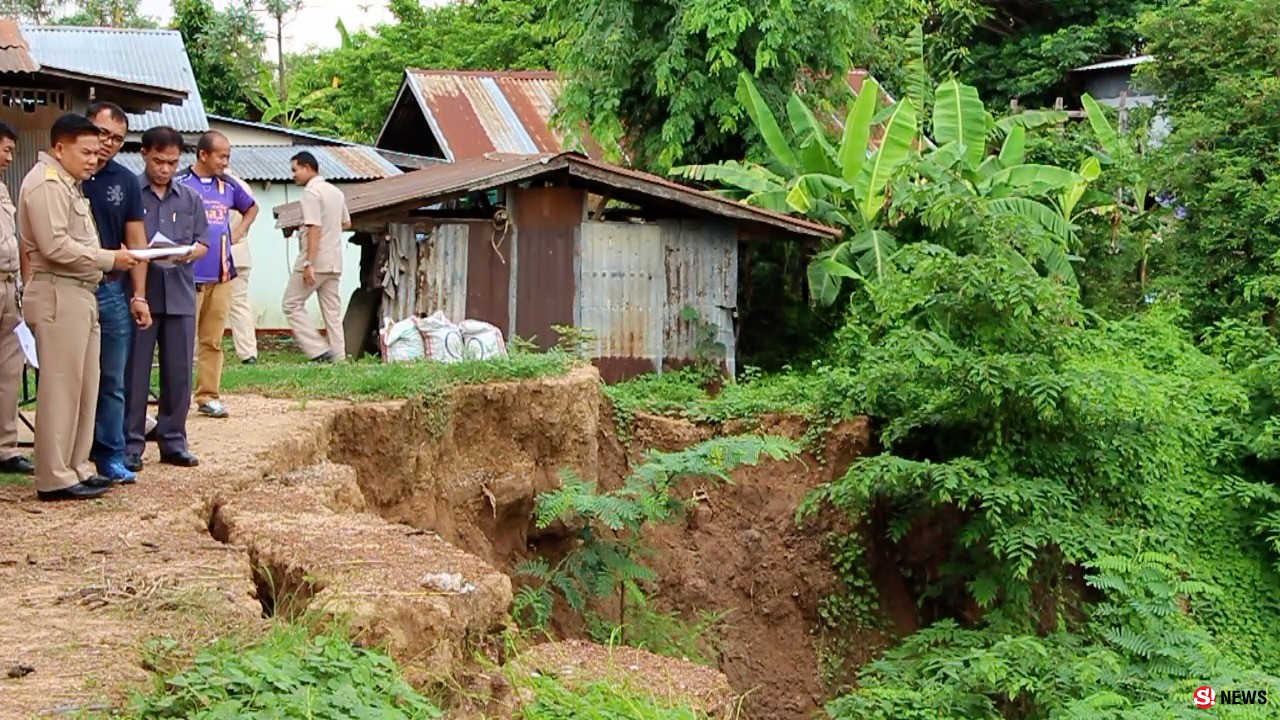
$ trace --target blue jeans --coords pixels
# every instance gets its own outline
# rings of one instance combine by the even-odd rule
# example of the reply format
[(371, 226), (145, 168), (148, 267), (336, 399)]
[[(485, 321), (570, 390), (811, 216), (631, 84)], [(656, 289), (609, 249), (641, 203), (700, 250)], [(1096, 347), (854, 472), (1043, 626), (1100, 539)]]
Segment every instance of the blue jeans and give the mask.
[(94, 440), (91, 457), (100, 468), (108, 462), (123, 462), (125, 450), (124, 418), (125, 412), (125, 368), (132, 346), (134, 323), (121, 283), (117, 281), (109, 281), (96, 289), (101, 329), (100, 385), (96, 413)]

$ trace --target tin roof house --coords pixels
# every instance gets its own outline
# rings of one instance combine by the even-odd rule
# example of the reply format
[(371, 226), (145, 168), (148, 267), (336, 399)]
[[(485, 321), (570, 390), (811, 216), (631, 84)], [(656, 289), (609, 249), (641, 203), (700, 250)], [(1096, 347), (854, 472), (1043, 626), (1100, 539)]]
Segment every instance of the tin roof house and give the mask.
[[(480, 319), (499, 327), (505, 335), (533, 339), (544, 349), (557, 343), (556, 324), (589, 329), (597, 338), (589, 353), (607, 381), (680, 366), (698, 358), (702, 331), (711, 330), (724, 350), (724, 369), (734, 372), (739, 245), (744, 242), (816, 242), (840, 236), (840, 230), (750, 206), (572, 152), (511, 154), (491, 152), (344, 189), (354, 228), (367, 242), (361, 261), (361, 290), (369, 294), (362, 326), (348, 313), (348, 335), (366, 335), (373, 318), (442, 312), (452, 320)], [(276, 226), (289, 234), (302, 223), (298, 202), (275, 207)], [(590, 201), (591, 197), (614, 200), (616, 205)]]
[[(165, 57), (172, 49), (162, 42), (169, 34), (177, 38), (178, 55), (186, 62), (180, 36), (172, 31), (97, 30), (101, 43), (88, 43), (86, 29), (43, 27), (20, 24), (10, 19), (0, 19), (0, 118), (14, 127), (20, 137), (14, 160), (4, 174), (4, 180), (15, 197), (23, 175), (35, 164), (37, 152), (49, 145), (48, 133), (54, 121), (65, 112), (84, 112), (93, 101), (114, 101), (136, 117), (159, 116), (179, 112), (191, 100), (199, 104), (198, 90), (192, 99), (193, 83), (186, 83), (173, 72), (156, 73), (143, 70), (150, 65), (171, 67), (174, 57)], [(153, 57), (145, 60), (142, 54), (119, 52), (119, 40), (140, 34), (161, 39)]]

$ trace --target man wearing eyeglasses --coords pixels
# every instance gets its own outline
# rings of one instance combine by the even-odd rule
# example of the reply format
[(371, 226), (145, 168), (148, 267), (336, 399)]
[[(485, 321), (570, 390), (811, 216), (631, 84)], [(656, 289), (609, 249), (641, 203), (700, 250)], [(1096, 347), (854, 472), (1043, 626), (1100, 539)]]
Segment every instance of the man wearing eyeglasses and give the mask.
[[(141, 328), (148, 328), (152, 321), (146, 298), (147, 263), (139, 263), (129, 270), (133, 290), (132, 297), (126, 298), (121, 271), (106, 273), (96, 290), (101, 330), (100, 380), (91, 459), (95, 462), (99, 475), (119, 483), (133, 483), (137, 477), (125, 464), (125, 380), (126, 366), (132, 346), (134, 322)], [(93, 104), (85, 115), (100, 130), (99, 169), (82, 185), (98, 227), (102, 249), (113, 250), (123, 247), (144, 249), (147, 245), (140, 187), (136, 175), (114, 160), (128, 134), (128, 117), (119, 106), (107, 101)]]

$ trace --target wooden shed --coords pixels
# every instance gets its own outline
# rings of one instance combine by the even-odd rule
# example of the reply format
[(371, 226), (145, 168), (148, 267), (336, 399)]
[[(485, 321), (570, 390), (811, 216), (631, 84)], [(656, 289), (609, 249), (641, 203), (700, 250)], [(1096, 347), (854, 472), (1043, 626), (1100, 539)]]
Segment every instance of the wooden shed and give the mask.
[[(507, 337), (533, 338), (544, 349), (558, 341), (553, 325), (570, 325), (590, 330), (598, 340), (590, 352), (606, 381), (679, 366), (697, 358), (701, 333), (713, 329), (730, 373), (735, 370), (739, 243), (753, 241), (820, 242), (842, 234), (836, 229), (753, 207), (654, 176), (566, 152), (534, 155), (488, 154), (343, 189), (357, 234), (351, 240), (363, 244), (360, 290), (378, 305), (377, 317), (401, 318), (440, 311), (452, 320), (481, 319), (501, 328)], [(276, 225), (289, 235), (301, 224), (300, 206), (295, 202), (275, 207)], [(690, 321), (686, 308), (696, 311), (699, 322)]]

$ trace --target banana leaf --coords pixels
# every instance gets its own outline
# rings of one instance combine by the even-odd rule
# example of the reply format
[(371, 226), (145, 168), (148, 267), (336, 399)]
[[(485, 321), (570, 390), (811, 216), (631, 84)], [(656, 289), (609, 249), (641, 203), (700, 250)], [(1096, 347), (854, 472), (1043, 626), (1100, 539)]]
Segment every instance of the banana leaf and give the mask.
[(953, 141), (961, 142), (965, 147), (965, 164), (970, 169), (976, 168), (986, 155), (986, 144), (988, 115), (975, 87), (962, 84), (953, 79), (943, 83), (936, 90), (933, 117), (933, 134), (936, 141), (944, 144)]

